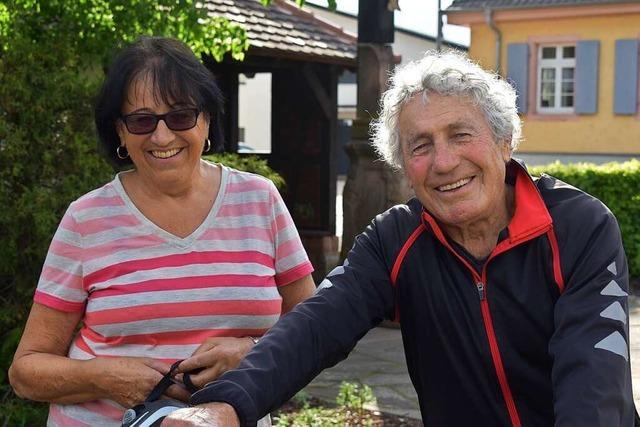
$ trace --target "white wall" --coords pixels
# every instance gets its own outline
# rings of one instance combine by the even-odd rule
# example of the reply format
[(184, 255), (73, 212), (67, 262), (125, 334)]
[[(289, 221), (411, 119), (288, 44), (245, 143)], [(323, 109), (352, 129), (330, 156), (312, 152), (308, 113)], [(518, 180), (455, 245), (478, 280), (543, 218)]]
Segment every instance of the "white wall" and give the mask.
[(256, 73), (253, 78), (249, 78), (243, 74), (239, 74), (239, 86), (238, 93), (239, 111), (238, 124), (239, 128), (244, 128), (244, 140), (240, 139), (238, 142), (240, 146), (239, 152), (271, 153), (271, 73)]
[[(402, 63), (420, 58), (425, 51), (431, 49), (435, 49), (435, 42), (428, 39), (406, 33), (396, 30), (394, 35), (395, 41), (392, 45), (394, 54), (402, 55)], [(335, 13), (322, 8), (315, 7), (308, 5), (303, 8), (311, 12), (315, 15), (343, 28), (345, 30), (357, 36), (357, 18)]]

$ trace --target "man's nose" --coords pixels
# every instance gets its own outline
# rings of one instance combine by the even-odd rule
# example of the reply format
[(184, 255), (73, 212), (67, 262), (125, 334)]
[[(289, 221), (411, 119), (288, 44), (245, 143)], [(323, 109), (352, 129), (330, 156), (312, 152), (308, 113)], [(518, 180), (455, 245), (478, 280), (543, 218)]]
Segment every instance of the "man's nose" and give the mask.
[(459, 163), (459, 156), (454, 146), (447, 141), (436, 141), (434, 145), (434, 154), (432, 166), (434, 172), (441, 173), (447, 173), (456, 168)]

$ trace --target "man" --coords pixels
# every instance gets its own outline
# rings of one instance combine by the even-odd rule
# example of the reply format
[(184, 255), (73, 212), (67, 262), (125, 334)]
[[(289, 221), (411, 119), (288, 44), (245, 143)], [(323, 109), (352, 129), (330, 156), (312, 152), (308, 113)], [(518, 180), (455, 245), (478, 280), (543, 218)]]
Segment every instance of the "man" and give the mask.
[[(498, 77), (486, 72), (461, 55), (429, 53), (421, 60), (397, 70), (385, 95), (380, 117), (373, 125), (375, 147), (388, 163), (404, 171), (417, 197), (378, 216), (358, 238), (343, 265), (330, 273), (315, 295), (279, 321), (239, 366), (192, 396), (192, 403), (203, 406), (177, 411), (162, 425), (254, 425), (256, 420), (285, 401), (323, 370), (346, 357), (360, 337), (386, 317), (400, 318), (408, 369), (420, 401), (423, 420), (426, 426), (632, 426), (634, 419), (628, 345), (628, 272), (617, 223), (610, 211), (598, 200), (547, 175), (533, 180), (522, 165), (510, 158), (521, 136), (513, 89)], [(187, 359), (180, 368), (186, 372), (192, 364)]]

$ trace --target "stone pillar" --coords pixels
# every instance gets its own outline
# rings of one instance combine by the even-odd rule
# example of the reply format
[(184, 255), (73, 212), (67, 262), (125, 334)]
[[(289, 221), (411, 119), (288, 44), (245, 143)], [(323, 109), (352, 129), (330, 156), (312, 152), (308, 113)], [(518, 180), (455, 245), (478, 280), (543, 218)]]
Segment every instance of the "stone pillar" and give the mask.
[(343, 193), (343, 235), (341, 253), (341, 259), (345, 258), (353, 243), (355, 236), (361, 232), (377, 214), (396, 204), (405, 202), (411, 197), (412, 193), (402, 174), (395, 171), (379, 160), (369, 141), (369, 131), (370, 117), (377, 114), (380, 97), (386, 88), (389, 74), (393, 67), (394, 58), (391, 46), (386, 44), (362, 43), (358, 45), (358, 100), (357, 117), (353, 124), (351, 142), (345, 146), (350, 159), (350, 165)]
[(301, 234), (301, 240), (307, 252), (310, 261), (314, 268), (312, 276), (316, 284), (320, 284), (326, 276), (339, 262), (339, 243), (337, 235), (309, 235)]

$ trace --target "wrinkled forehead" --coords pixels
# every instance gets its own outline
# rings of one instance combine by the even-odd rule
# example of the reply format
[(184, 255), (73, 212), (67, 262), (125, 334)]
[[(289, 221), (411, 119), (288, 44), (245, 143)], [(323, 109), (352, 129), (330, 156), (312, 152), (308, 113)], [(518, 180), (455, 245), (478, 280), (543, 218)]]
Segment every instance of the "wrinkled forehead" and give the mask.
[(398, 117), (398, 129), (401, 135), (412, 130), (419, 124), (419, 128), (428, 127), (460, 127), (465, 124), (479, 126), (483, 125), (488, 127), (488, 123), (482, 109), (468, 97), (457, 95), (444, 95), (436, 93), (419, 92), (413, 95), (401, 108)]

